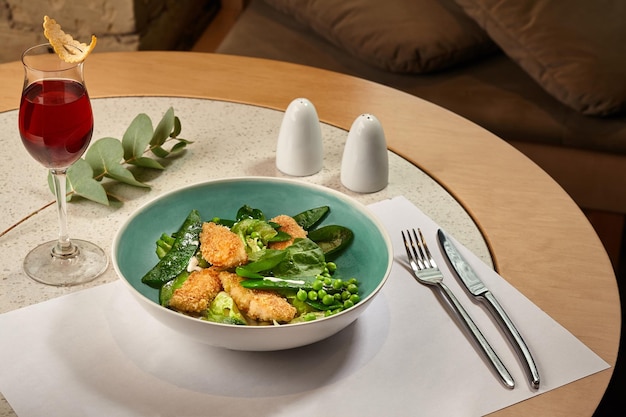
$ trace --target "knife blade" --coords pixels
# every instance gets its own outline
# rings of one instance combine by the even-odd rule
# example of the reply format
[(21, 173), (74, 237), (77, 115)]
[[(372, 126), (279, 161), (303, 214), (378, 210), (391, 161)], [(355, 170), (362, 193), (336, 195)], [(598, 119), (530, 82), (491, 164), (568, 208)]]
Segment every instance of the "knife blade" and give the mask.
[(530, 384), (535, 389), (539, 388), (540, 382), (540, 377), (535, 362), (529, 349), (516, 327), (496, 298), (489, 290), (471, 267), (463, 257), (452, 241), (443, 230), (439, 229), (437, 233), (438, 239), (442, 247), (447, 258), (455, 271), (457, 276), (467, 289), (473, 296), (486, 303), (491, 307), (489, 310), (498, 320), (498, 322), (508, 335), (518, 354), (523, 359)]

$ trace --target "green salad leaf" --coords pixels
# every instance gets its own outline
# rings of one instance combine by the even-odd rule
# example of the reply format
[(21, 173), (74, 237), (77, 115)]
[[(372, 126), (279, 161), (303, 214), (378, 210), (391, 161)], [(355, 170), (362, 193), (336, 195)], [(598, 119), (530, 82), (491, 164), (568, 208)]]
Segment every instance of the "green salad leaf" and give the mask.
[(294, 240), (293, 244), (283, 250), (286, 252), (285, 259), (276, 265), (272, 270), (274, 276), (286, 277), (299, 276), (314, 276), (323, 273), (326, 265), (325, 257), (321, 248), (314, 242), (307, 238), (299, 238)]

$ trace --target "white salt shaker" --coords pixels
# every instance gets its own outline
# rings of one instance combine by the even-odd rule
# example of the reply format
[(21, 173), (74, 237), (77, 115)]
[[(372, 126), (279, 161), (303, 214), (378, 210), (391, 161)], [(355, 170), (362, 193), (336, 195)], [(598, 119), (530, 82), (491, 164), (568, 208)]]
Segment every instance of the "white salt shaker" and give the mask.
[(293, 176), (305, 176), (312, 175), (320, 171), (323, 165), (323, 153), (321, 129), (319, 119), (314, 105), (307, 98), (297, 98), (290, 103), (283, 118), (278, 138), (276, 153), (276, 166), (281, 172)]
[(341, 182), (347, 188), (358, 193), (370, 193), (382, 190), (388, 185), (389, 168), (387, 148), (384, 132), (380, 122), (376, 117), (370, 114), (362, 114), (353, 122), (347, 138), (342, 159), (341, 170)]

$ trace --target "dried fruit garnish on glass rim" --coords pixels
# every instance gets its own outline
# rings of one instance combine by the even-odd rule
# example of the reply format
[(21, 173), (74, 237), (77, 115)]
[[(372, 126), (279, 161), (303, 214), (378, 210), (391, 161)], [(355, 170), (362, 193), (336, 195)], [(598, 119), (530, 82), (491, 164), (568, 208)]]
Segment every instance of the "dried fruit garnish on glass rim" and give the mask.
[(62, 30), (60, 25), (53, 19), (47, 16), (44, 16), (43, 29), (44, 27), (44, 35), (50, 43), (59, 57), (64, 61), (68, 63), (78, 63), (84, 61), (86, 58), (96, 46), (97, 40), (96, 36), (92, 35), (90, 44), (82, 43), (74, 39), (71, 35), (67, 34)]

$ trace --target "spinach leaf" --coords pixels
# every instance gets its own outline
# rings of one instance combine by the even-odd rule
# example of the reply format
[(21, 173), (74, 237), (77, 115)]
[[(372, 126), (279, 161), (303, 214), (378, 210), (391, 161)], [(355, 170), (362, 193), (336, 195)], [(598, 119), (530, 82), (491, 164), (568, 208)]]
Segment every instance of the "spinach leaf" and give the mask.
[(236, 220), (239, 221), (244, 219), (248, 219), (265, 220), (265, 216), (263, 212), (259, 209), (253, 208), (247, 205), (243, 205), (238, 211), (236, 216)]
[(328, 214), (330, 209), (329, 206), (320, 206), (322, 207), (313, 208), (302, 212), (292, 217), (303, 229), (308, 231), (317, 224)]
[(286, 254), (285, 259), (272, 269), (274, 276), (286, 277), (314, 275), (321, 274), (324, 270), (326, 263), (324, 254), (321, 248), (314, 242), (307, 238), (297, 238), (294, 243), (285, 249)]
[(346, 227), (337, 225), (328, 225), (309, 232), (308, 237), (318, 245), (321, 247), (326, 257), (331, 258), (347, 247), (353, 239), (353, 232)]

